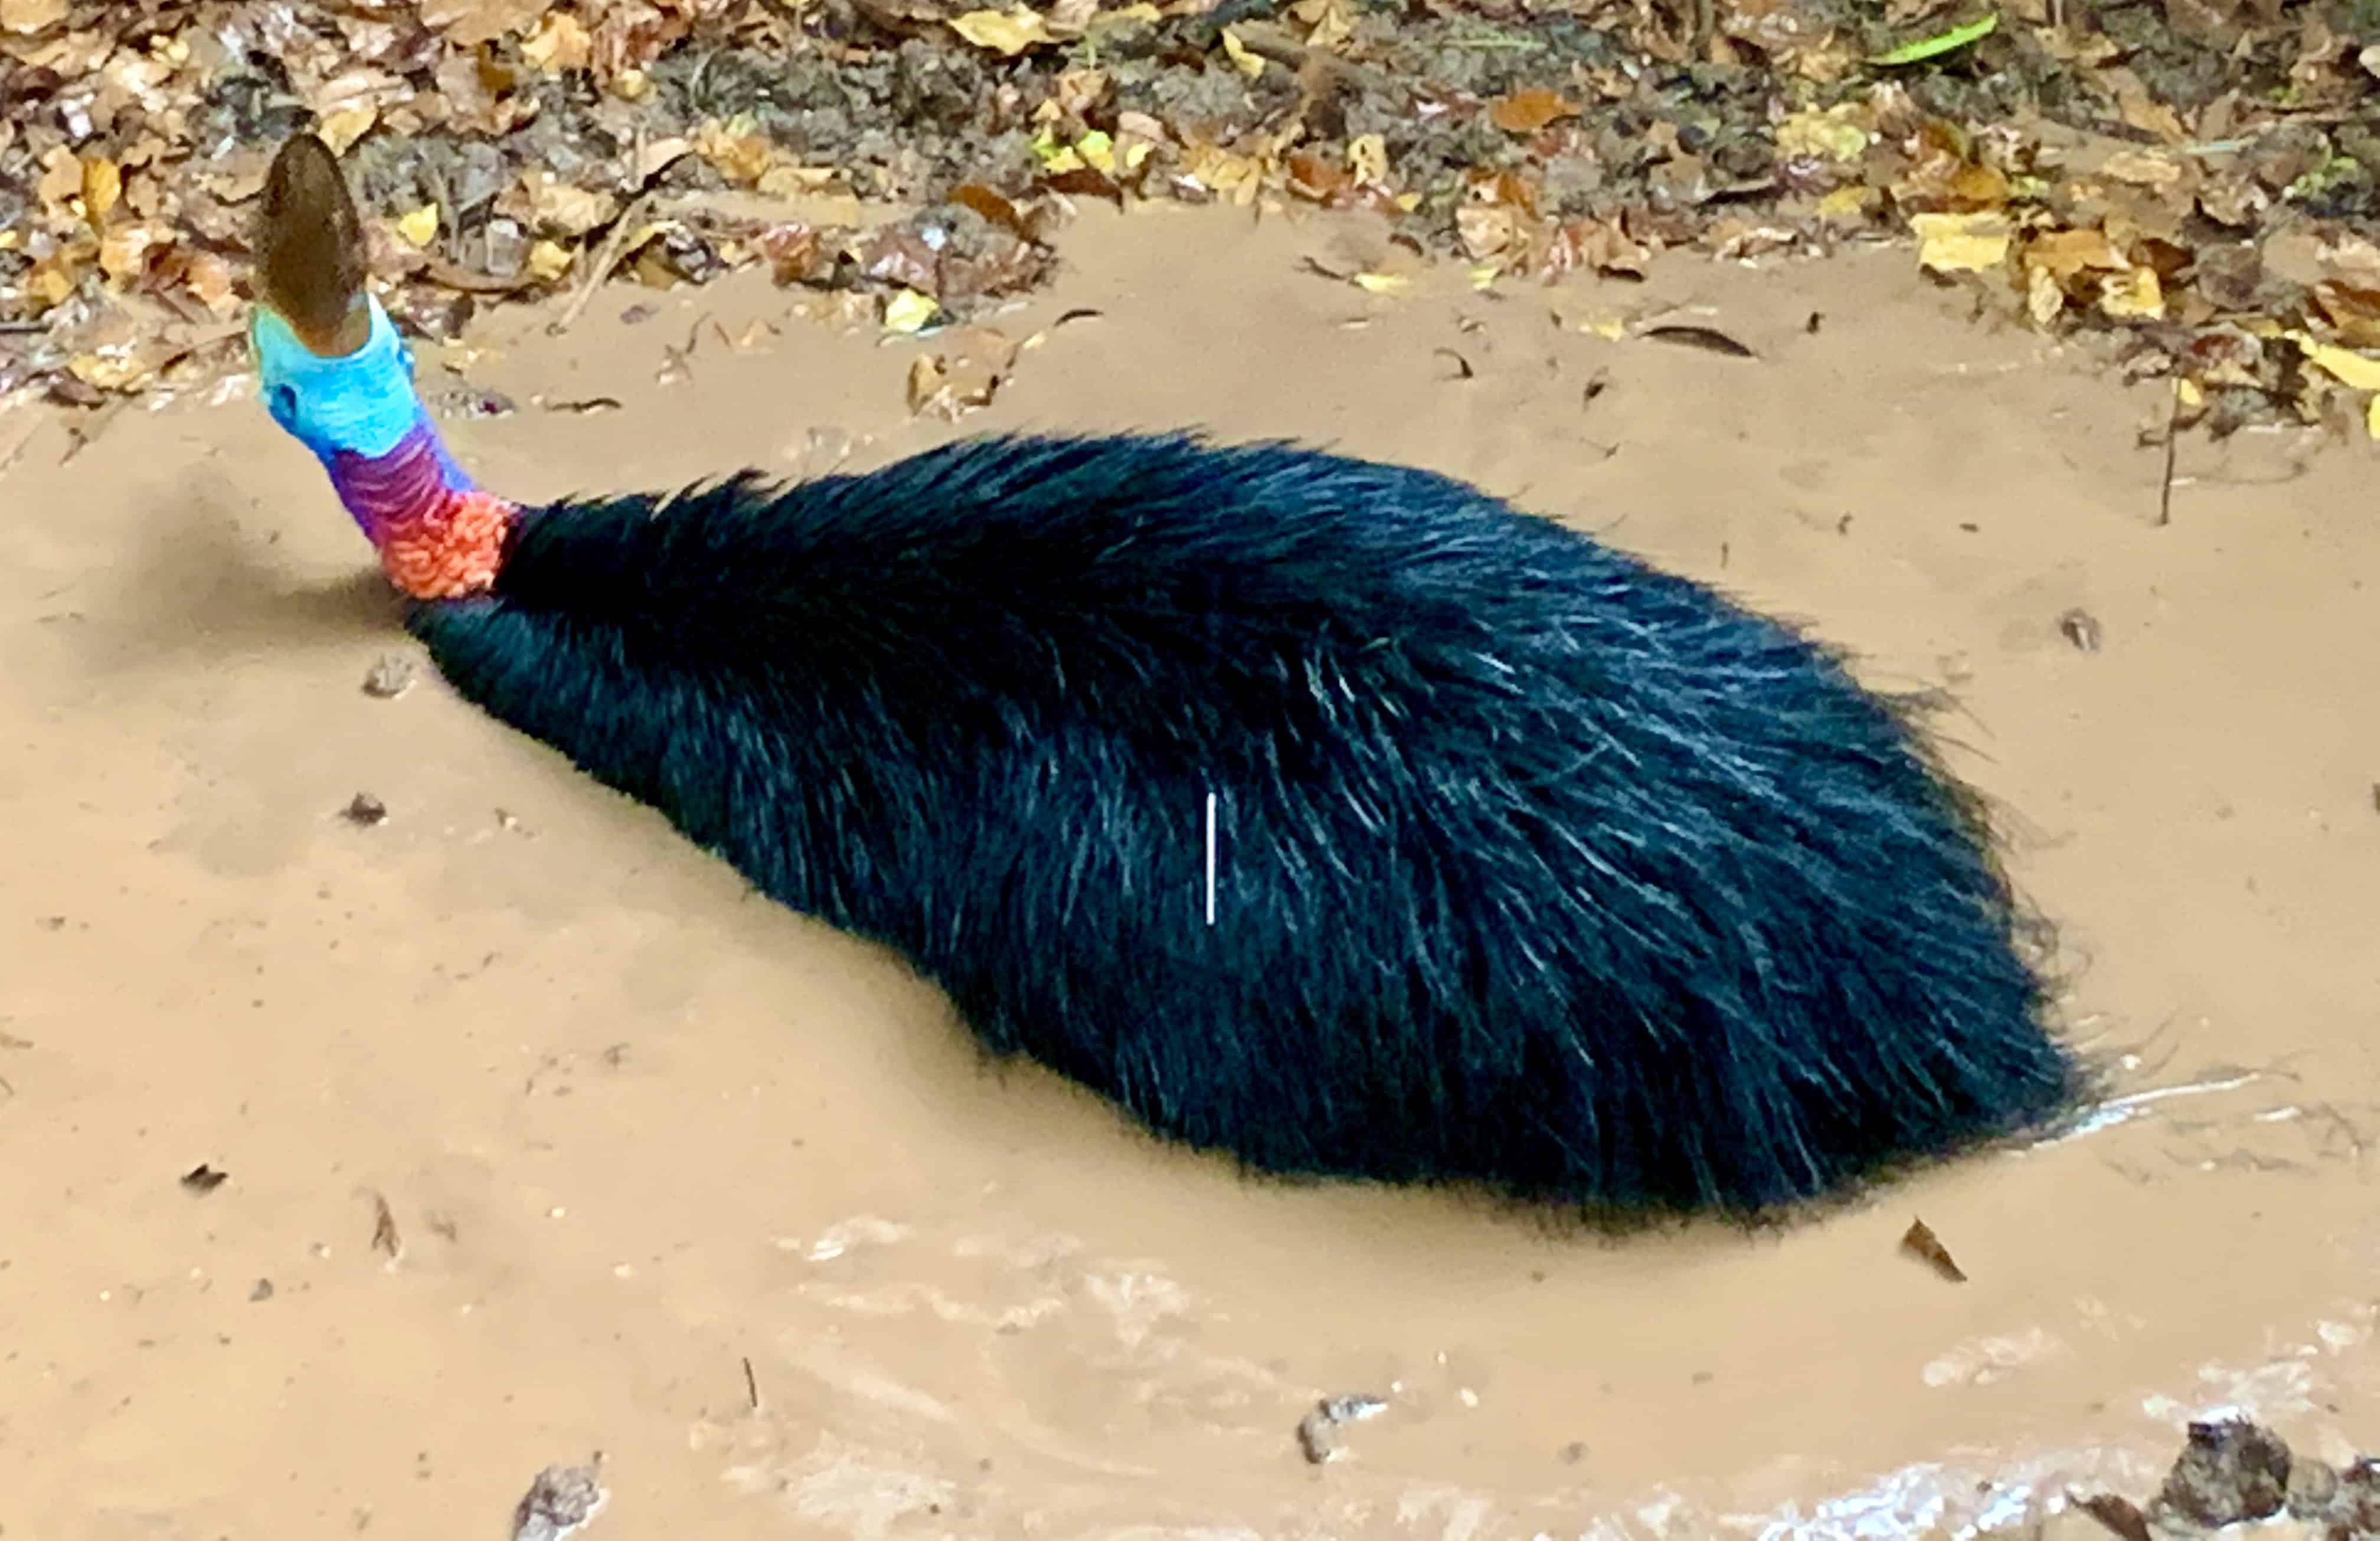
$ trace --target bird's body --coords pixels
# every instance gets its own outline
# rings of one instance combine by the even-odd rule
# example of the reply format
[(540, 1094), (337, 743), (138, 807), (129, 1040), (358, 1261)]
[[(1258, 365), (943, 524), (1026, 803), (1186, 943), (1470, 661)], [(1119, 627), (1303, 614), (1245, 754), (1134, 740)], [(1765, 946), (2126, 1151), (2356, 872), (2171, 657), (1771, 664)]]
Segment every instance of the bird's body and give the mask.
[[(274, 371), (279, 337), (259, 324), (274, 416), (314, 447), (414, 606), (408, 622), (463, 695), (667, 817), (775, 899), (894, 948), (942, 988), (991, 1052), (1026, 1055), (1105, 1095), (1153, 1130), (1269, 1172), (1475, 1184), (1516, 1197), (1592, 1209), (1764, 1211), (2045, 1122), (2071, 1102), (2078, 1070), (2043, 1024), (2043, 987), (2018, 953), (2014, 908), (1969, 796), (1941, 773), (1906, 717), (1787, 628), (1446, 477), (1281, 446), (1215, 446), (1184, 436), (965, 440), (868, 473), (772, 487), (747, 476), (666, 497), (589, 498), (523, 509), (469, 486), (411, 398), (386, 401), (395, 338), (370, 302), (370, 340)], [(374, 411), (318, 411), (326, 366), (364, 399)]]

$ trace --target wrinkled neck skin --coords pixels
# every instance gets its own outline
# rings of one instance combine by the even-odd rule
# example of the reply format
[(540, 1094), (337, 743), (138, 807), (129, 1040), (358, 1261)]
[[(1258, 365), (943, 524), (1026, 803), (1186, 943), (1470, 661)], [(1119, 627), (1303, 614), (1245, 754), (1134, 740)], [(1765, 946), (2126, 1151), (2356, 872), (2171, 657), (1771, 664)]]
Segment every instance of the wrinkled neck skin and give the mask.
[(262, 397), (275, 422), (315, 453), (346, 509), (378, 553), (382, 569), (397, 589), (421, 601), (457, 599), (486, 592), (493, 584), (519, 506), (478, 488), (450, 456), (413, 388), (410, 355), (378, 300), (367, 296), (371, 329), (365, 344), (344, 357), (322, 357), (310, 351), (278, 314), (260, 306), (250, 329)]

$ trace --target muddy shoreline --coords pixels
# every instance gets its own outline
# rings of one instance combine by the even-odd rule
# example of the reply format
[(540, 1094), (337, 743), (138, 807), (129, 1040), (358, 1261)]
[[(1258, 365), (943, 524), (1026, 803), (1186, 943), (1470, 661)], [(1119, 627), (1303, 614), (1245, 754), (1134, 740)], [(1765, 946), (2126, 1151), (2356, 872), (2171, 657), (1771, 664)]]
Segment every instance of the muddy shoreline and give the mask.
[[(1442, 263), (1379, 293), (1315, 273), (1381, 270), (1393, 251), (1378, 221), (1148, 210), (1082, 216), (1052, 287), (963, 326), (908, 336), (756, 274), (661, 295), (609, 287), (558, 336), (551, 310), (489, 313), (420, 362), (450, 442), (480, 477), (524, 496), (874, 462), (983, 427), (1204, 425), (1228, 438), (1284, 434), (1441, 468), (1814, 626), (1879, 684), (1956, 699), (1955, 763), (2005, 814), (2016, 879), (2077, 953), (2065, 1015), (2119, 1060), (2125, 1115), (2074, 1140), (1925, 1173), (1826, 1222), (1758, 1241), (1697, 1232), (1609, 1245), (1545, 1238), (1441, 1196), (1267, 1187), (1141, 1140), (1050, 1077), (985, 1074), (938, 998), (877, 953), (751, 901), (717, 864), (464, 707), (407, 650), (392, 606), (318, 472), (237, 389), (92, 421), (46, 409), (0, 413), (0, 806), (26, 857), (0, 874), (0, 1310), (19, 1395), (0, 1432), (0, 1522), (38, 1534), (217, 1536), (353, 1524), (410, 1535), (513, 1510), (532, 1474), (603, 1451), (598, 1536), (623, 1523), (756, 1537), (1572, 1535), (2015, 1533), (2066, 1494), (2153, 1503), (2186, 1425), (2237, 1408), (2359, 1495), (2358, 1443), (2380, 1418), (2369, 1273), (2370, 911), (2380, 900), (2379, 728), (2354, 714), (2380, 544), (2363, 509), (2370, 449), (2264, 429), (2182, 450), (2169, 522), (2155, 523), (2162, 456), (2137, 431), (2162, 402), (2020, 331), (1980, 332), (1957, 294), (1910, 287), (1902, 252), (1745, 269), (1667, 258), (1645, 278), (1500, 297)], [(1295, 1433), (1318, 1399), (1359, 1392), (1389, 1405), (1329, 1432), (1343, 1457), (1309, 1462)], [(1962, 1282), (1901, 1250), (1916, 1217), (1956, 1261)], [(1748, 357), (1651, 336), (1659, 324), (1719, 331)], [(978, 366), (1007, 350), (985, 406), (955, 411)]]

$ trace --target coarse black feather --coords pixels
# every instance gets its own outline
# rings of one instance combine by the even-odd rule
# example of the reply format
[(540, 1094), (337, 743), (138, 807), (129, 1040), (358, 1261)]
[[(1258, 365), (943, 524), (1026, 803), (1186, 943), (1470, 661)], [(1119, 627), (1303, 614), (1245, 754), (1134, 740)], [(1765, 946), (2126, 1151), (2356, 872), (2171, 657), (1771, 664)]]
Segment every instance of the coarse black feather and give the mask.
[[(1103, 1093), (1157, 1131), (1269, 1172), (1467, 1184), (1583, 1210), (1764, 1212), (2044, 1123), (2071, 1104), (2077, 1065), (2045, 1028), (2044, 985), (2020, 952), (2016, 911), (1973, 805), (1898, 710), (1857, 687), (1831, 654), (1711, 593), (1440, 475), (1293, 447), (1134, 436), (963, 440), (874, 471), (772, 488), (749, 476), (674, 495), (562, 501), (525, 517), (491, 596), (418, 606), (410, 623), (465, 696), (666, 816), (779, 901), (905, 954), (996, 1054), (1024, 1053)], [(1219, 836), (1209, 923), (1206, 827), (1210, 795)]]

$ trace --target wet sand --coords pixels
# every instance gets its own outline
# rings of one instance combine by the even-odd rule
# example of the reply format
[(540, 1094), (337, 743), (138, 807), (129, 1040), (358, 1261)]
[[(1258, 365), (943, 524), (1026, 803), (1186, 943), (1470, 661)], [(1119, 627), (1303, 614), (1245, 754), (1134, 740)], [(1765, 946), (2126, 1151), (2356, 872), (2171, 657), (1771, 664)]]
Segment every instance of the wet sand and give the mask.
[[(666, 827), (421, 679), (393, 700), (360, 688), (381, 654), (415, 651), (316, 466), (247, 398), (122, 412), (71, 461), (63, 422), (30, 410), (1, 416), (0, 759), (0, 1523), (11, 1538), (493, 1535), (539, 1468), (603, 1451), (612, 1500), (591, 1536), (1444, 1537), (1852, 1535), (2006, 1520), (2070, 1480), (2150, 1491), (2192, 1412), (2239, 1405), (2333, 1459), (2380, 1435), (2369, 1176), (2380, 994), (2380, 728), (2369, 687), (2380, 551), (2372, 450), (2261, 434), (2183, 445), (2171, 526), (2155, 529), (2162, 395), (2087, 372), (1912, 276), (1905, 251), (1751, 271), (1680, 261), (1649, 282), (1478, 297), (1452, 272), (1385, 300), (1301, 269), (1365, 261), (1365, 227), (1154, 210), (1068, 231), (1069, 276), (1004, 324), (1019, 335), (1091, 307), (1026, 355), (992, 409), (955, 427), (909, 418), (902, 386), (916, 344), (833, 332), (760, 283), (663, 297), (608, 290), (564, 339), (516, 315), (475, 333), (467, 373), (521, 410), (446, 428), (486, 482), (518, 495), (664, 485), (735, 469), (868, 464), (975, 428), (1207, 425), (1223, 436), (1289, 435), (1451, 471), (1818, 628), (1880, 684), (1955, 691), (1956, 762), (2002, 809), (2016, 880), (2064, 936), (2078, 1037), (2121, 1060), (2119, 1094), (2213, 1087), (2130, 1104), (2082, 1138), (1943, 1168), (1779, 1236), (1553, 1237), (1445, 1195), (1260, 1185), (1144, 1138), (1051, 1076), (983, 1071), (942, 1001), (886, 956), (762, 902)], [(1581, 329), (1667, 308), (1754, 347), (1757, 361)], [(1318, 1467), (1293, 1432), (1318, 1395), (1386, 1396)], [(748, 353), (704, 327), (684, 381), (655, 379), (701, 318), (780, 330)], [(1896, 1250), (1922, 1216), (1970, 1278), (1953, 1285)], [(619, 410), (554, 413), (531, 401), (602, 396)], [(2060, 630), (2075, 608), (2099, 623), (2095, 653)], [(341, 813), (363, 791), (388, 809), (368, 828)]]

